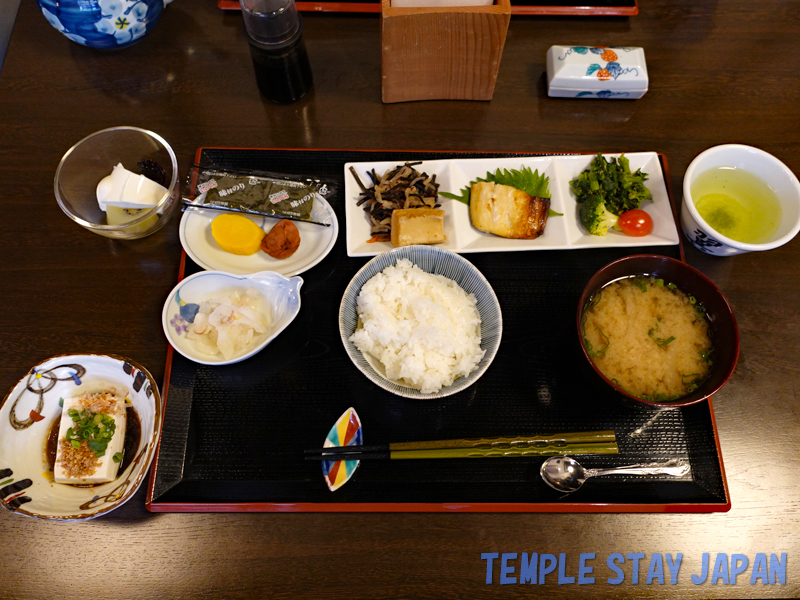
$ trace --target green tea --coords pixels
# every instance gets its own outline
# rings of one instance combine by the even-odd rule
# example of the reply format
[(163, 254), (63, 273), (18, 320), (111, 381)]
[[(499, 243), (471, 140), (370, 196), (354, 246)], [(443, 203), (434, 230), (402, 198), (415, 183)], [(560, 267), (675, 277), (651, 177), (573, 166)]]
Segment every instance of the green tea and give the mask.
[(775, 193), (762, 179), (742, 169), (729, 167), (721, 167), (704, 172), (697, 176), (691, 187), (691, 193), (696, 208), (701, 216), (710, 226), (723, 235), (739, 242), (756, 244), (769, 241), (775, 233), (781, 220), (781, 205)]

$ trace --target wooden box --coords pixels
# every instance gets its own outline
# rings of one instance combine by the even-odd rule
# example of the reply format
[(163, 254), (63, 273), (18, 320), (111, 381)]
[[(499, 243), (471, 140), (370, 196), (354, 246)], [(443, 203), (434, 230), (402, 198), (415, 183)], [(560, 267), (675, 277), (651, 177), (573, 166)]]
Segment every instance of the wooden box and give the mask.
[(391, 0), (382, 0), (381, 16), (382, 68), (382, 98), (385, 103), (438, 99), (491, 100), (510, 20), (510, 0), (496, 0), (492, 6), (403, 8), (391, 7)]

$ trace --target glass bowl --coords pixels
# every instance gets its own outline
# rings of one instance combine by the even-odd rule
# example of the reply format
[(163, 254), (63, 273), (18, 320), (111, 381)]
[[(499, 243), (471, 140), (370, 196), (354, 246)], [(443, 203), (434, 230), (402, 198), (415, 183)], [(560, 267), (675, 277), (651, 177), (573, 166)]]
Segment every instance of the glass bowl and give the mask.
[[(68, 217), (88, 230), (103, 236), (118, 239), (135, 239), (147, 236), (161, 229), (172, 216), (180, 205), (179, 175), (177, 161), (174, 151), (162, 137), (150, 131), (134, 127), (115, 127), (96, 132), (84, 138), (66, 152), (57, 169), (54, 181), (54, 192), (59, 205)], [(134, 173), (139, 173), (138, 163), (145, 159), (154, 160), (165, 172), (164, 186), (168, 190), (156, 206), (143, 212), (132, 220), (122, 224), (108, 224), (105, 212), (99, 208), (96, 192), (98, 183), (112, 172), (113, 167), (119, 163)]]

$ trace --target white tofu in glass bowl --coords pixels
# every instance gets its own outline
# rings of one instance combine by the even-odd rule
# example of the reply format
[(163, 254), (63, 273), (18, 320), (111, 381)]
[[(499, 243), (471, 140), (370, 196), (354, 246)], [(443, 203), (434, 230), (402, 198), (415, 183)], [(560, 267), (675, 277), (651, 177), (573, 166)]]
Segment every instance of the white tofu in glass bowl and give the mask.
[(154, 132), (135, 127), (120, 126), (101, 130), (82, 139), (65, 153), (56, 171), (54, 182), (54, 194), (61, 209), (68, 217), (86, 229), (104, 237), (127, 240), (142, 238), (154, 233), (164, 226), (180, 206), (180, 187), (177, 157), (166, 140)]

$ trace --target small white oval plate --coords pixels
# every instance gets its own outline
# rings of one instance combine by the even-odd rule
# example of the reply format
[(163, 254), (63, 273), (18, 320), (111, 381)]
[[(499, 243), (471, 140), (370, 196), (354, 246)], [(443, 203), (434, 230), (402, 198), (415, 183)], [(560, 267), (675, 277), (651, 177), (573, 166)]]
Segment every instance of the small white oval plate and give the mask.
[[(294, 320), (300, 309), (300, 289), (304, 280), (299, 277), (288, 278), (271, 270), (244, 276), (215, 271), (203, 271), (186, 278), (177, 284), (170, 293), (164, 305), (162, 313), (162, 324), (166, 337), (175, 350), (190, 360), (201, 364), (214, 365), (224, 365), (239, 362), (258, 353), (274, 339)], [(220, 354), (212, 356), (199, 352), (185, 334), (195, 315), (188, 315), (187, 305), (196, 304), (237, 290), (244, 292), (249, 288), (255, 288), (260, 292), (272, 310), (272, 325), (263, 340), (246, 353), (227, 360)]]
[[(210, 226), (214, 218), (225, 212), (211, 209), (196, 208), (186, 209), (182, 217), (179, 229), (181, 243), (187, 254), (197, 264), (205, 270), (214, 270), (243, 275), (266, 271), (272, 271), (289, 276), (299, 274), (313, 267), (325, 258), (333, 248), (339, 232), (338, 221), (333, 209), (323, 197), (317, 195), (312, 209), (311, 218), (323, 223), (330, 223), (329, 227), (322, 226), (300, 221), (293, 221), (300, 233), (301, 243), (296, 253), (286, 259), (276, 259), (261, 251), (249, 256), (236, 255), (225, 251), (217, 244), (212, 235)], [(267, 233), (279, 220), (275, 218), (243, 214)]]
[[(120, 506), (132, 497), (143, 481), (153, 459), (162, 429), (163, 415), (159, 390), (151, 375), (137, 363), (122, 357), (110, 355), (79, 354), (55, 356), (37, 365), (15, 385), (0, 405), (0, 502), (5, 509), (23, 516), (64, 521), (79, 521), (101, 516)], [(77, 486), (54, 483), (46, 458), (45, 445), (52, 424), (61, 418), (61, 398), (69, 398), (81, 393), (81, 388), (91, 386), (99, 381), (127, 388), (127, 396), (139, 418), (141, 426), (140, 442), (131, 463), (112, 482), (89, 486)]]

